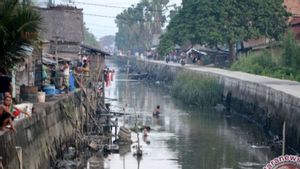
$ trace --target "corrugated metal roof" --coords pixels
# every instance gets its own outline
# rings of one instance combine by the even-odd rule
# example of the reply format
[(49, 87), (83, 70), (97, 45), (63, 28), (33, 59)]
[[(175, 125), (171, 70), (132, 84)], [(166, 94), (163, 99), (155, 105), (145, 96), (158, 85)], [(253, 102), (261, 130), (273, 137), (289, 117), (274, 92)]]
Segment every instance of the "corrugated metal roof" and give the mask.
[(105, 56), (112, 56), (110, 54), (100, 49), (96, 48), (86, 45), (80, 45), (82, 48), (88, 51), (92, 52), (99, 53)]

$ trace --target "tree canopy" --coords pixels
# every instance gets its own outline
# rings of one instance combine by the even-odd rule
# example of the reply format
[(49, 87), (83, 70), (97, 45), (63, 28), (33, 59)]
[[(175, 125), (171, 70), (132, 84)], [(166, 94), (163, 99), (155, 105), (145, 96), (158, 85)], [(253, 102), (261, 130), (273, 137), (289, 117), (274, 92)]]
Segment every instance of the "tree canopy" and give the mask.
[(89, 31), (89, 30), (85, 25), (84, 23), (84, 43), (87, 45), (98, 48), (100, 47), (100, 44), (97, 40), (94, 34)]
[(12, 69), (15, 65), (24, 60), (27, 55), (28, 57), (30, 47), (33, 46), (38, 38), (38, 33), (40, 29), (41, 18), (39, 14), (28, 5), (23, 3), (23, 5), (19, 4), (18, 0), (0, 0), (0, 38), (1, 36), (0, 45), (0, 67), (8, 70)]
[[(167, 44), (182, 44), (188, 41), (192, 44), (201, 44), (211, 46), (223, 45), (229, 47), (230, 59), (235, 61), (235, 53), (234, 49), (236, 43), (253, 39), (263, 36), (273, 39), (278, 39), (281, 34), (284, 33), (287, 27), (287, 19), (289, 15), (283, 5), (283, 0), (269, 0), (265, 1), (259, 0), (210, 0), (187, 0), (182, 3), (182, 8), (176, 16), (171, 21), (167, 28), (167, 32), (161, 39), (161, 45), (164, 46), (166, 42), (173, 42)], [(162, 50), (159, 52), (163, 54), (168, 51)]]
[(116, 34), (116, 45), (119, 49), (128, 50), (140, 51), (144, 51), (151, 48), (153, 35), (156, 34), (161, 34), (162, 30), (162, 26), (165, 24), (166, 18), (163, 11), (167, 4), (168, 4), (169, 0), (143, 0), (135, 6), (130, 7), (117, 16), (116, 21), (118, 27), (118, 31)]

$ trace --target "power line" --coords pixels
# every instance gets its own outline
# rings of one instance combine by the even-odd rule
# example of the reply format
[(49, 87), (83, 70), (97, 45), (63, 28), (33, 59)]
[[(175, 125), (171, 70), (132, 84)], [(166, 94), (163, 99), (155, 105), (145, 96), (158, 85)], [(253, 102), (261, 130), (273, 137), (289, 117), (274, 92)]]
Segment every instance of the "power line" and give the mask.
[[(125, 9), (127, 9), (130, 7), (126, 7), (118, 6), (110, 5), (95, 3), (78, 2), (73, 2), (76, 4), (88, 5), (93, 6), (97, 6), (109, 8)], [(148, 10), (150, 9), (146, 10), (146, 11), (153, 12), (162, 12), (166, 11), (166, 9), (162, 10)], [(134, 8), (140, 10), (144, 10), (144, 8)], [(169, 5), (165, 7), (171, 7), (175, 5), (173, 4), (174, 5)]]
[(115, 26), (116, 27), (112, 26), (103, 25), (91, 23), (86, 23), (86, 26), (91, 27), (89, 26), (95, 27), (99, 27), (110, 28), (114, 29), (112, 28), (118, 28)]
[(137, 21), (145, 23), (149, 22), (150, 23), (157, 22), (155, 23), (159, 23), (162, 21), (158, 20), (151, 21), (147, 21), (144, 19), (137, 19), (127, 18), (129, 19), (125, 18), (118, 18), (114, 16), (101, 15), (97, 14), (83, 13), (84, 15), (89, 16), (99, 17), (103, 18), (118, 19), (126, 21)]
[(94, 3), (91, 3), (81, 2), (75, 2), (76, 4), (89, 5), (94, 6), (98, 6), (110, 8), (126, 9), (129, 7), (114, 6), (112, 5), (99, 4), (97, 3), (98, 4)]
[(106, 18), (111, 18), (116, 19), (116, 17), (114, 16), (109, 16), (96, 14), (84, 13), (83, 12), (84, 15), (91, 16), (99, 17)]

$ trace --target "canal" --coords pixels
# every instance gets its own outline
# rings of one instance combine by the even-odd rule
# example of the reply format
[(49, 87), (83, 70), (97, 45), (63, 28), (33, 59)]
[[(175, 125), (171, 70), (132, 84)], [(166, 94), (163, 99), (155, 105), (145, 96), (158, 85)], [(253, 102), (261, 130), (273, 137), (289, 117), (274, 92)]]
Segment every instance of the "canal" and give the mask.
[[(275, 153), (267, 145), (267, 139), (262, 130), (252, 123), (236, 115), (227, 115), (223, 112), (218, 111), (214, 108), (204, 108), (185, 105), (181, 102), (172, 98), (171, 93), (157, 83), (152, 84), (142, 81), (134, 81), (126, 79), (126, 75), (118, 70), (118, 66), (111, 61), (108, 61), (107, 66), (116, 70), (115, 76), (110, 86), (106, 88), (106, 97), (116, 100), (110, 100), (112, 110), (120, 112), (125, 108), (125, 112), (133, 115), (118, 117), (119, 125), (124, 125), (131, 128), (137, 119), (139, 125), (144, 125), (151, 126), (151, 130), (150, 135), (146, 138), (142, 138), (142, 134), (139, 134), (144, 153), (143, 157), (139, 160), (130, 152), (130, 148), (124, 150), (119, 154), (113, 154), (108, 156), (105, 160), (104, 166), (108, 169), (202, 169), (217, 169), (244, 168), (248, 169), (253, 168), (262, 168), (262, 166), (275, 157)], [(157, 104), (161, 106), (162, 114), (159, 118), (153, 118), (152, 113)], [(136, 139), (136, 135), (133, 135), (133, 139)]]

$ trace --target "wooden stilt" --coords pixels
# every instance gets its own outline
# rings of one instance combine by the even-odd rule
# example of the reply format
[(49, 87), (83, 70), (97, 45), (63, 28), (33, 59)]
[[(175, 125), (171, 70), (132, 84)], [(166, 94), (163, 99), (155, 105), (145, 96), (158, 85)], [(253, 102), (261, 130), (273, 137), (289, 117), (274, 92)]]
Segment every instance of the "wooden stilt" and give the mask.
[(285, 155), (285, 150), (286, 152), (285, 148), (286, 140), (286, 121), (284, 121), (283, 125), (282, 138), (283, 136), (282, 143), (282, 155)]
[(17, 145), (16, 149), (19, 162), (19, 169), (23, 169), (22, 166), (23, 165), (22, 158), (22, 148), (18, 146)]
[(0, 169), (4, 169), (3, 163), (2, 162), (3, 159), (0, 155)]

